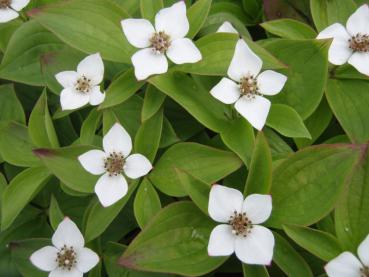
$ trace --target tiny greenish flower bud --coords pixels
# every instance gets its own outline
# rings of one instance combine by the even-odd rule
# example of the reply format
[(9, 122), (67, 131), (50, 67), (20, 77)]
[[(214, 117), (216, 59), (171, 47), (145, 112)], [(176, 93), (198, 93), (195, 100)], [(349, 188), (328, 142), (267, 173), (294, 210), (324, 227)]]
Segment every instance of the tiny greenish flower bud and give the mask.
[(368, 53), (369, 51), (369, 35), (367, 34), (363, 34), (359, 33), (354, 36), (352, 36), (349, 40), (349, 48), (353, 50), (355, 52)]
[(165, 33), (166, 32), (161, 31), (160, 32), (156, 32), (151, 38), (150, 40), (151, 46), (156, 54), (162, 54), (166, 52), (170, 46), (171, 44), (170, 40), (170, 36)]

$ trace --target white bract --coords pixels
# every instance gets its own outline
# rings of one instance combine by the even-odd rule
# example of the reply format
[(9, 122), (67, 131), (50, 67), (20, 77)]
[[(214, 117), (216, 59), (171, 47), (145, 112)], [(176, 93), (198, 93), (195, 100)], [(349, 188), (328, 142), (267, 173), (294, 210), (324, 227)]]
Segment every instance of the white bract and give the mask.
[(227, 256), (235, 252), (238, 259), (247, 264), (252, 264), (269, 265), (272, 261), (274, 245), (274, 237), (271, 231), (265, 227), (258, 225), (268, 219), (271, 213), (272, 207), (272, 200), (270, 195), (252, 194), (248, 196), (244, 199), (242, 193), (235, 189), (226, 187), (219, 185), (213, 185), (210, 192), (208, 212), (211, 218), (218, 222), (223, 223), (215, 227), (211, 233), (208, 246), (208, 254), (211, 256)]
[(153, 168), (149, 160), (141, 154), (134, 154), (130, 155), (132, 148), (132, 142), (128, 133), (120, 124), (116, 123), (113, 126), (103, 138), (103, 147), (104, 151), (98, 150), (91, 150), (79, 156), (78, 158), (83, 167), (92, 174), (97, 175), (103, 174), (98, 180), (95, 187), (95, 192), (104, 208), (115, 203), (127, 194), (128, 189), (128, 185), (123, 173), (131, 179), (136, 179), (145, 175)]
[(354, 255), (350, 252), (346, 251), (341, 254), (329, 262), (325, 267), (326, 274), (330, 277), (369, 277), (369, 234), (359, 246), (357, 251), (359, 259)]
[(227, 74), (231, 79), (224, 77), (216, 86), (211, 89), (210, 93), (218, 100), (226, 104), (235, 104), (235, 109), (256, 129), (261, 130), (265, 124), (271, 104), (269, 100), (263, 97), (263, 95), (277, 95), (282, 89), (287, 79), (286, 76), (271, 70), (267, 70), (261, 73), (262, 61), (248, 46), (241, 38), (236, 45), (235, 52), (228, 70)]
[(125, 35), (130, 44), (143, 50), (137, 51), (131, 58), (135, 71), (135, 75), (138, 80), (143, 80), (154, 74), (161, 74), (167, 72), (168, 68), (168, 62), (166, 56), (175, 64), (192, 63), (200, 61), (202, 57), (200, 52), (194, 44), (189, 38), (185, 38), (189, 30), (189, 23), (186, 14), (186, 6), (183, 0), (167, 8), (162, 9), (155, 15), (155, 28), (147, 19), (128, 19), (122, 20), (121, 24)]
[(48, 276), (51, 277), (82, 277), (84, 273), (89, 271), (99, 263), (99, 258), (97, 254), (88, 248), (84, 247), (85, 242), (81, 233), (75, 223), (66, 217), (58, 226), (52, 238), (52, 242), (53, 246), (46, 246), (38, 250), (31, 255), (30, 260), (35, 266), (44, 271), (50, 272)]
[(99, 105), (105, 100), (105, 94), (101, 92), (99, 84), (102, 82), (104, 75), (104, 65), (101, 57), (99, 53), (98, 53), (85, 57), (78, 65), (76, 71), (64, 71), (55, 75), (56, 80), (64, 87), (60, 95), (60, 101), (62, 110), (70, 110), (79, 108), (89, 103), (92, 105)]
[(346, 28), (339, 23), (331, 25), (319, 33), (316, 39), (321, 39), (334, 38), (329, 49), (328, 58), (331, 63), (335, 65), (341, 65), (347, 62), (357, 69), (361, 74), (369, 75), (369, 6), (365, 3), (355, 11), (349, 18), (346, 24)]
[(18, 17), (19, 17), (19, 13), (17, 13), (29, 4), (30, 0), (0, 0), (0, 23), (4, 23), (12, 20)]
[(233, 33), (238, 34), (238, 31), (234, 28), (230, 22), (226, 21), (217, 29), (217, 32), (229, 33)]

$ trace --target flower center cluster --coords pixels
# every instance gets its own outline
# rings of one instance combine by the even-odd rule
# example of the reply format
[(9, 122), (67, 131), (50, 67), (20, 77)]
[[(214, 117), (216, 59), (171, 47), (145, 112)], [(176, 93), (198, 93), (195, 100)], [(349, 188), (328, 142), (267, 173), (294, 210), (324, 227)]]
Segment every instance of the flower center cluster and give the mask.
[(245, 237), (250, 233), (252, 228), (253, 228), (252, 222), (250, 221), (246, 215), (246, 213), (239, 213), (236, 211), (234, 211), (234, 213), (231, 217), (230, 215), (230, 219), (228, 222), (232, 227), (232, 233), (238, 236), (239, 235), (243, 235), (241, 236)]
[(240, 92), (242, 96), (245, 96), (250, 99), (254, 99), (256, 95), (260, 95), (259, 90), (257, 82), (257, 80), (254, 76), (249, 74), (241, 78), (239, 85)]
[(77, 81), (75, 85), (75, 89), (79, 92), (84, 94), (90, 92), (91, 88), (91, 80), (84, 76), (81, 76)]
[(358, 33), (358, 34), (349, 39), (349, 48), (356, 52), (361, 52), (368, 53), (369, 51), (369, 35), (367, 34), (362, 34)]
[(109, 157), (106, 158), (104, 162), (104, 166), (106, 170), (109, 174), (109, 176), (116, 176), (119, 174), (123, 173), (123, 167), (125, 163), (125, 161), (124, 156), (120, 153), (112, 152), (114, 153), (110, 153)]
[(170, 36), (168, 35), (164, 32), (160, 31), (161, 32), (154, 33), (150, 40), (151, 46), (156, 54), (162, 54), (169, 48), (171, 44), (170, 40)]
[(369, 267), (365, 266), (364, 267), (360, 269), (360, 273), (361, 273), (360, 277), (369, 277)]
[(58, 267), (63, 269), (65, 270), (69, 270), (69, 271), (74, 267), (77, 262), (77, 256), (75, 251), (73, 248), (73, 246), (69, 247), (68, 248), (65, 244), (57, 254), (56, 262), (58, 263)]
[(11, 1), (12, 0), (0, 0), (0, 9), (5, 9), (9, 7), (10, 7)]

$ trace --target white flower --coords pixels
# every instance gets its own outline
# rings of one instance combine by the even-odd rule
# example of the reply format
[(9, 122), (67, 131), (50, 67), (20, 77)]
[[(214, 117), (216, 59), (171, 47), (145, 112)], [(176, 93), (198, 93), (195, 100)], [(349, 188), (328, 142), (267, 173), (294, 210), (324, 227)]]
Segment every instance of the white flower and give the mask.
[(265, 124), (271, 104), (269, 100), (261, 95), (276, 95), (281, 91), (288, 77), (271, 70), (267, 70), (259, 74), (262, 67), (262, 61), (248, 46), (241, 38), (236, 45), (235, 52), (228, 70), (227, 74), (231, 79), (227, 78), (223, 78), (210, 92), (215, 98), (226, 104), (231, 104), (235, 103), (235, 109), (244, 117), (249, 121), (252, 126), (259, 130), (261, 130)]
[(357, 251), (359, 256), (360, 260), (351, 253), (346, 251), (341, 254), (329, 262), (325, 267), (326, 274), (330, 277), (369, 277), (369, 234), (359, 246)]
[(0, 23), (4, 23), (12, 20), (18, 17), (20, 13), (17, 13), (29, 4), (30, 0), (0, 0)]
[(92, 105), (99, 105), (105, 100), (105, 94), (101, 92), (99, 84), (102, 82), (104, 74), (104, 65), (101, 57), (99, 53), (98, 53), (85, 57), (78, 65), (77, 68), (77, 72), (73, 71), (64, 71), (57, 74), (55, 76), (57, 80), (64, 88), (60, 95), (60, 99), (62, 110), (70, 110), (82, 107), (88, 103)]
[(41, 270), (50, 272), (48, 276), (51, 277), (81, 277), (87, 272), (97, 265), (99, 258), (97, 254), (88, 248), (84, 247), (85, 242), (81, 233), (75, 223), (66, 217), (58, 226), (52, 238), (52, 242), (53, 246), (46, 246), (38, 250), (31, 255), (30, 259), (33, 264)]
[(316, 39), (321, 39), (334, 38), (329, 49), (328, 58), (331, 63), (335, 65), (341, 65), (347, 62), (357, 69), (361, 74), (369, 75), (369, 5), (364, 4), (353, 13), (349, 18), (346, 24), (346, 28), (342, 25), (338, 23), (331, 25), (319, 33)]
[(113, 126), (103, 138), (103, 147), (104, 151), (98, 150), (91, 150), (79, 156), (78, 158), (83, 167), (92, 174), (97, 175), (103, 174), (98, 180), (95, 187), (95, 191), (101, 203), (105, 207), (110, 206), (125, 196), (128, 190), (128, 185), (123, 173), (131, 179), (135, 179), (145, 175), (153, 168), (150, 162), (147, 158), (140, 154), (135, 154), (129, 155), (132, 149), (132, 142), (130, 136), (120, 124), (116, 123)]
[(155, 15), (155, 28), (147, 19), (126, 19), (121, 22), (124, 33), (129, 43), (138, 48), (143, 48), (130, 57), (135, 69), (135, 75), (138, 80), (143, 80), (151, 75), (165, 73), (168, 69), (168, 62), (166, 56), (175, 64), (192, 63), (198, 62), (202, 57), (200, 52), (191, 40), (185, 37), (189, 30), (189, 23), (186, 14), (186, 6), (183, 0), (167, 8), (162, 9)]
[(232, 24), (227, 21), (226, 21), (218, 28), (217, 32), (229, 33), (233, 33), (238, 34), (238, 32), (232, 25)]
[(270, 195), (252, 194), (248, 196), (244, 199), (242, 193), (235, 189), (226, 187), (219, 185), (213, 185), (210, 192), (208, 211), (211, 218), (218, 222), (223, 223), (215, 227), (211, 233), (208, 246), (208, 252), (210, 256), (227, 256), (235, 252), (238, 259), (244, 263), (251, 264), (269, 265), (272, 261), (274, 245), (274, 236), (270, 230), (257, 224), (262, 223), (268, 219), (271, 213), (272, 207), (272, 200)]

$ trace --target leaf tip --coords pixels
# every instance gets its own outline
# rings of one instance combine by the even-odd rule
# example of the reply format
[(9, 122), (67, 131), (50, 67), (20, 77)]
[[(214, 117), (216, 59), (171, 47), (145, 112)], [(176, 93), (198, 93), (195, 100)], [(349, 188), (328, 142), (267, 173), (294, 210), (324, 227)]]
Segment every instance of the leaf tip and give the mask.
[(30, 17), (34, 17), (38, 15), (42, 10), (41, 8), (34, 8), (30, 10), (25, 13)]
[(133, 269), (135, 268), (134, 258), (133, 258), (130, 256), (124, 257), (126, 256), (122, 256), (119, 260), (118, 262), (121, 266), (126, 268)]
[(49, 157), (53, 155), (54, 154), (52, 150), (43, 148), (37, 148), (39, 149), (34, 149), (32, 150), (33, 154), (39, 157), (40, 158), (45, 157)]

